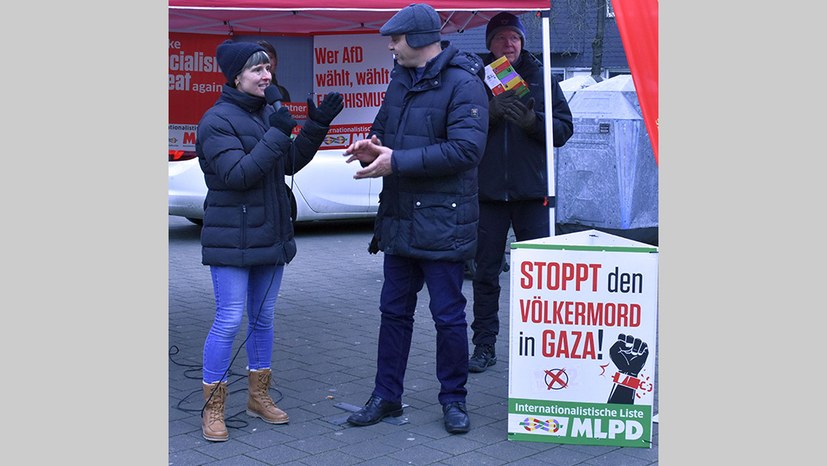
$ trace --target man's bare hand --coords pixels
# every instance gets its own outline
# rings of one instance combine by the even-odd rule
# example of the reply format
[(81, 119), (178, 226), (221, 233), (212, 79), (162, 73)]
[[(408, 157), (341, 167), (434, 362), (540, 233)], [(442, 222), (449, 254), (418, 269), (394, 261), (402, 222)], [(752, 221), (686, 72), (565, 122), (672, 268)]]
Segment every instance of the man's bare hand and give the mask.
[(345, 156), (351, 156), (345, 161), (349, 163), (356, 160), (363, 163), (372, 163), (381, 153), (382, 144), (376, 135), (373, 135), (370, 140), (360, 140), (355, 142), (348, 147), (343, 154)]
[(357, 160), (363, 164), (370, 164), (355, 173), (354, 179), (375, 178), (384, 176), (392, 173), (391, 157), (393, 150), (382, 145), (377, 135), (373, 135), (370, 140), (359, 140), (350, 145), (345, 151), (343, 155), (348, 156), (347, 163)]
[(380, 146), (380, 155), (368, 166), (356, 172), (353, 179), (376, 178), (392, 174), (392, 167), (391, 162), (392, 150), (384, 146)]

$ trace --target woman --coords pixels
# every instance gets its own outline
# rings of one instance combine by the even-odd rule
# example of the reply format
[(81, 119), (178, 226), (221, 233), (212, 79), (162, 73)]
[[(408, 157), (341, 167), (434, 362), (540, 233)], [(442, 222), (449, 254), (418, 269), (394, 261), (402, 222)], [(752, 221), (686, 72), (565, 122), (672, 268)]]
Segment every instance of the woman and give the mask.
[(270, 58), (271, 74), (271, 81), (273, 85), (277, 87), (280, 92), (282, 97), (282, 101), (287, 102), (292, 102), (289, 92), (284, 86), (280, 85), (277, 79), (278, 54), (275, 48), (269, 41), (263, 40), (259, 40), (257, 44), (261, 45), (265, 50)]
[(337, 93), (329, 93), (318, 108), (309, 101), (308, 120), (294, 140), (290, 137), (296, 123), (285, 106), (277, 110), (266, 102), (265, 91), (271, 84), (270, 58), (259, 44), (227, 40), (217, 47), (218, 63), (227, 80), (217, 101), (202, 117), (197, 129), (196, 150), (208, 189), (201, 238), (203, 264), (210, 267), (216, 305), (215, 319), (205, 341), (203, 353), (203, 391), (205, 402), (202, 418), (202, 435), (209, 441), (226, 441), (229, 436), (224, 420), (224, 408), (233, 342), (240, 329), (246, 303), (248, 322), (245, 344), (248, 360), (248, 391), (247, 414), (274, 424), (288, 423), (288, 415), (277, 407), (269, 395), (274, 329), (275, 303), (282, 279), (284, 265), (294, 258), (296, 251), (288, 194), (283, 177), (297, 172), (311, 161), (327, 133), (331, 121), (342, 109), (342, 97)]

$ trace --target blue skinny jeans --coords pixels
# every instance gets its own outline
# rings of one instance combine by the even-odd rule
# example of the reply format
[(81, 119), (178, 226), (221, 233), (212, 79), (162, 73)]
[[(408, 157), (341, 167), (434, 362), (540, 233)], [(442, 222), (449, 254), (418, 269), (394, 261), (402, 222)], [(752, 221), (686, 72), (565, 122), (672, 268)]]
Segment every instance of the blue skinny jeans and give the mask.
[(233, 342), (240, 329), (246, 304), (248, 323), (245, 345), (249, 370), (270, 369), (274, 336), (274, 319), (276, 299), (281, 285), (284, 269), (283, 265), (264, 265), (250, 267), (210, 266), (216, 306), (216, 315), (205, 341), (203, 353), (203, 382), (209, 384), (221, 381), (227, 381), (230, 367)]

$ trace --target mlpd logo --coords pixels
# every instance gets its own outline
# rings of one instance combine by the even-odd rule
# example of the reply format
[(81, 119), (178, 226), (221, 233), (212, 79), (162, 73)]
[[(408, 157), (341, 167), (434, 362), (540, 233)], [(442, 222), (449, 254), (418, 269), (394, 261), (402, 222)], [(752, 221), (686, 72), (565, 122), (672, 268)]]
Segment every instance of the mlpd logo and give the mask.
[(324, 142), (325, 145), (339, 144), (343, 144), (347, 141), (346, 136), (342, 135), (337, 135), (335, 136), (329, 135), (325, 137)]
[(543, 421), (536, 418), (531, 418), (527, 417), (522, 421), (518, 424), (521, 426), (528, 432), (533, 432), (539, 430), (547, 432), (556, 433), (560, 428), (560, 424), (556, 419), (552, 419)]

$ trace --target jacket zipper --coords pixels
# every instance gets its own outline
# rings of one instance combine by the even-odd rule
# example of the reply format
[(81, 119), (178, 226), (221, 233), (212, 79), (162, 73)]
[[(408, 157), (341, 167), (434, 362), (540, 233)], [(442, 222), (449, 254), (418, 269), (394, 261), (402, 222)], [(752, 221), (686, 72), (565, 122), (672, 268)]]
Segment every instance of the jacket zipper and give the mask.
[(509, 151), (509, 136), (510, 122), (505, 121), (503, 122), (506, 127), (504, 133), (504, 159), (505, 157), (504, 175), (505, 180), (504, 187), (504, 193), (505, 201), (508, 202), (509, 200), (509, 158), (510, 160)]
[(242, 249), (244, 249), (248, 246), (246, 244), (247, 222), (247, 212), (246, 205), (242, 205), (242, 236), (241, 241)]

